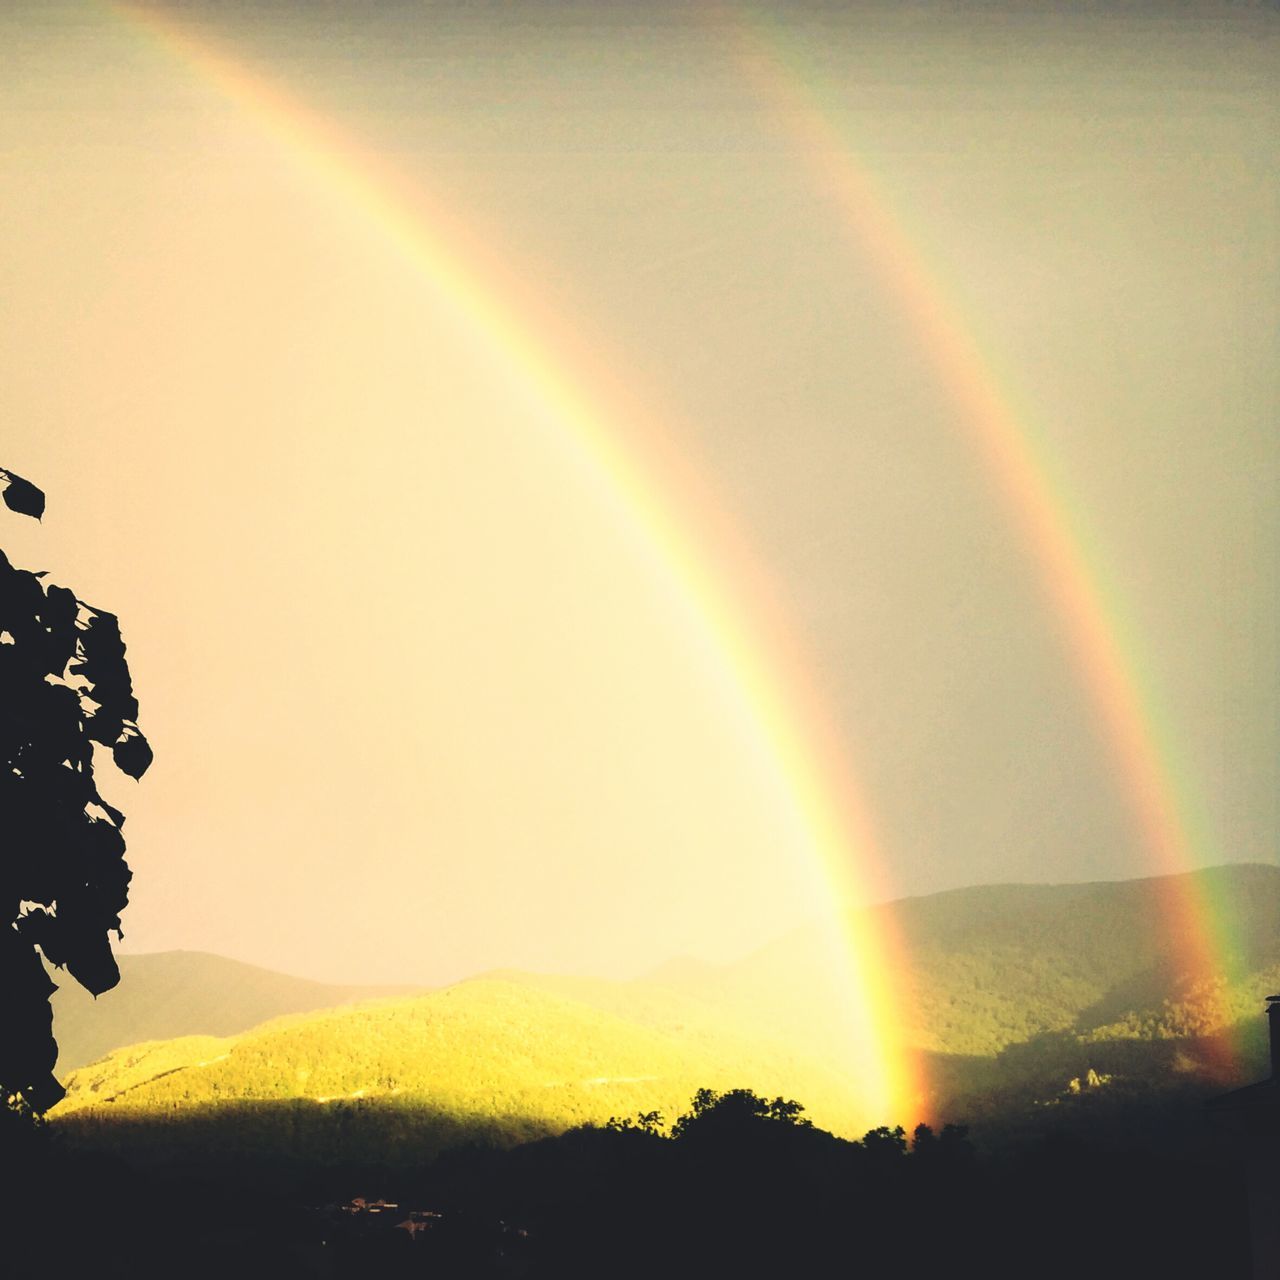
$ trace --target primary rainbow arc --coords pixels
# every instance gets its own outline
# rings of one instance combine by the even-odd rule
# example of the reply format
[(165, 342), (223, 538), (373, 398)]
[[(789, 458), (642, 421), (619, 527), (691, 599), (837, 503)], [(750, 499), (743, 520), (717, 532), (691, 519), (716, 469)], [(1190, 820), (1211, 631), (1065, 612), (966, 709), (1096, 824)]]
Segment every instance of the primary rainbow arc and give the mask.
[[(687, 465), (660, 446), (661, 433), (630, 392), (572, 338), (450, 211), (385, 167), (329, 122), (205, 37), (157, 12), (114, 3), (110, 10), (234, 104), (329, 196), (341, 200), (375, 225), (389, 244), (490, 348), (551, 420), (660, 565), (695, 634), (692, 642), (709, 647), (785, 787), (805, 835), (808, 851), (819, 863), (839, 919), (848, 920), (849, 909), (889, 896), (882, 853), (837, 736), (779, 622), (760, 601), (755, 568)], [(864, 913), (860, 928), (843, 927), (852, 1072), (869, 1120), (912, 1122), (923, 1114), (925, 1092), (918, 1057), (905, 1043), (900, 1024), (902, 995), (892, 984), (903, 968), (901, 946), (884, 913)]]

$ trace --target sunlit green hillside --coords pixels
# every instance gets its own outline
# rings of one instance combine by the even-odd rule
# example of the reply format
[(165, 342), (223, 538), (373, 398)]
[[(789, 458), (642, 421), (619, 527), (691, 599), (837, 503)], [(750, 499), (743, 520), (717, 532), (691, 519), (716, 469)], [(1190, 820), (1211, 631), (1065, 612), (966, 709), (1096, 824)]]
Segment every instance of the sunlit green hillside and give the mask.
[(120, 985), (96, 999), (71, 979), (63, 979), (52, 999), (59, 1052), (58, 1067), (63, 1074), (126, 1044), (191, 1035), (231, 1036), (280, 1015), (329, 1008), (386, 995), (410, 993), (411, 987), (377, 987), (328, 984), (293, 977), (207, 953), (184, 951), (119, 957)]
[(685, 1014), (661, 1027), (659, 1018), (633, 1020), (527, 982), (490, 976), (428, 994), (278, 1020), (234, 1038), (193, 1037), (126, 1048), (71, 1074), (59, 1119), (90, 1114), (115, 1121), (140, 1115), (178, 1119), (191, 1111), (244, 1104), (305, 1104), (302, 1123), (323, 1122), (327, 1109), (385, 1107), (405, 1114), (424, 1109), (462, 1124), (499, 1123), (504, 1130), (528, 1134), (558, 1131), (571, 1125), (657, 1108), (672, 1117), (699, 1086), (730, 1088), (744, 1082), (766, 1094), (803, 1092), (815, 1119), (846, 1132), (863, 1123), (850, 1082), (775, 1045), (734, 1034), (713, 1020), (697, 1026)]

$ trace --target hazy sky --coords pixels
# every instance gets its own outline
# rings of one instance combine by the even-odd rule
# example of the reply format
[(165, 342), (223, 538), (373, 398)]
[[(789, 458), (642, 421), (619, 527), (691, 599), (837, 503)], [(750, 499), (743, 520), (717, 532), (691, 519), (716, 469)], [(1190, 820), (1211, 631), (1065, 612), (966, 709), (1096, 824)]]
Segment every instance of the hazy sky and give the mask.
[[(735, 528), (836, 728), (880, 837), (889, 890), (905, 894), (992, 880), (1075, 880), (1151, 873), (1121, 776), (1018, 526), (909, 317), (786, 121), (743, 68), (742, 41), (774, 58), (882, 197), (1040, 450), (1124, 624), (1125, 645), (1178, 765), (1202, 863), (1275, 859), (1277, 826), (1277, 327), (1280, 293), (1280, 21), (1269, 6), (1096, 5), (1088, 16), (967, 5), (737, 6), (207, 3), (147, 6), (333, 127), (364, 159), (468, 228), (532, 303), (628, 396), (714, 499), (686, 524)], [(0, 546), (120, 614), (156, 765), (140, 785), (108, 777), (105, 791), (126, 809), (134, 885), (126, 949), (204, 948), (311, 976), (438, 981), (498, 965), (630, 974), (678, 953), (731, 958), (808, 917), (824, 891), (780, 781), (743, 725), (743, 707), (674, 599), (670, 573), (612, 494), (587, 476), (500, 343), (485, 340), (372, 217), (189, 60), (110, 5), (6, 4), (0, 11), (0, 266), (8, 319), (0, 356), (3, 463), (47, 489), (44, 526), (6, 518)]]

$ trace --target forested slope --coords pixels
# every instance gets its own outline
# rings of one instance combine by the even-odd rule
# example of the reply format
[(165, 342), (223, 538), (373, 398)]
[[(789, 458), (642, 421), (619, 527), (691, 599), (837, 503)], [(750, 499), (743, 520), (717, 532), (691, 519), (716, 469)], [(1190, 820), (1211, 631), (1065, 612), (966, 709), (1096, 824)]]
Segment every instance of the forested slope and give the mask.
[(380, 987), (327, 984), (290, 976), (207, 953), (188, 950), (120, 956), (121, 984), (95, 999), (75, 983), (53, 974), (60, 987), (53, 997), (59, 1073), (84, 1065), (125, 1044), (190, 1035), (233, 1035), (279, 1015), (323, 1009), (381, 996), (404, 994), (414, 989), (408, 986)]
[[(799, 1099), (822, 1127), (853, 1137), (877, 1123), (912, 1123), (920, 1117), (871, 1115), (852, 1075), (843, 1008), (848, 957), (829, 938), (803, 930), (734, 965), (672, 964), (639, 982), (498, 972), (425, 994), (287, 1015), (233, 1036), (199, 1035), (131, 1045), (71, 1074), (57, 1121), (78, 1132), (196, 1128), (223, 1141), (277, 1144), (325, 1158), (356, 1143), (372, 1158), (399, 1147), (421, 1153), (470, 1138), (507, 1142), (657, 1109), (669, 1119), (697, 1088), (744, 1088)], [(1280, 868), (1239, 865), (1175, 878), (1085, 885), (980, 887), (888, 904), (908, 962), (894, 975), (904, 993), (903, 1022), (930, 1080), (932, 1118), (1008, 1125), (1093, 1088), (1106, 1107), (1188, 1088), (1204, 1094), (1264, 1071), (1262, 999), (1280, 987)], [(1224, 983), (1208, 990), (1187, 971), (1184, 946), (1166, 930), (1168, 894), (1190, 892), (1213, 906), (1223, 945)], [(188, 1026), (207, 1033), (212, 1005), (192, 999)], [(263, 981), (263, 1000), (304, 992)]]

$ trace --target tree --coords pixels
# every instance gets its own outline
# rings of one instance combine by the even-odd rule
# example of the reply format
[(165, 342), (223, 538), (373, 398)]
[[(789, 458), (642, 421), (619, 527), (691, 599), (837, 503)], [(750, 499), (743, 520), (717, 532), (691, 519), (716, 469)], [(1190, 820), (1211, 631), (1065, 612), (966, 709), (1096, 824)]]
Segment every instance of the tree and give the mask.
[(907, 1141), (904, 1129), (900, 1125), (890, 1129), (886, 1126), (881, 1126), (867, 1132), (861, 1140), (861, 1145), (876, 1159), (885, 1162), (894, 1163), (898, 1157), (907, 1154)]
[(647, 1112), (638, 1113), (636, 1117), (610, 1117), (604, 1127), (608, 1130), (614, 1132), (639, 1133), (654, 1137), (661, 1137), (663, 1133), (664, 1121), (661, 1111), (652, 1110)]
[(723, 1093), (707, 1088), (697, 1089), (692, 1101), (690, 1111), (680, 1116), (672, 1127), (672, 1137), (679, 1139), (692, 1135), (712, 1134), (719, 1135), (758, 1132), (760, 1125), (774, 1123), (800, 1128), (812, 1128), (811, 1120), (801, 1115), (805, 1108), (800, 1103), (778, 1097), (770, 1101), (747, 1089), (734, 1089)]
[[(52, 1074), (57, 1053), (48, 998), (55, 989), (43, 962), (62, 968), (96, 996), (120, 980), (108, 934), (119, 929), (131, 874), (124, 859), (123, 815), (100, 796), (95, 778), (95, 746), (110, 749), (117, 768), (138, 780), (151, 764), (152, 751), (137, 725), (138, 711), (116, 616), (79, 600), (71, 590), (46, 582), (46, 574), (16, 569), (0, 550), (0, 1089), (8, 1103), (42, 1114), (65, 1093)], [(44, 511), (44, 494), (31, 482), (0, 468), (3, 501), (14, 512), (40, 520)]]

